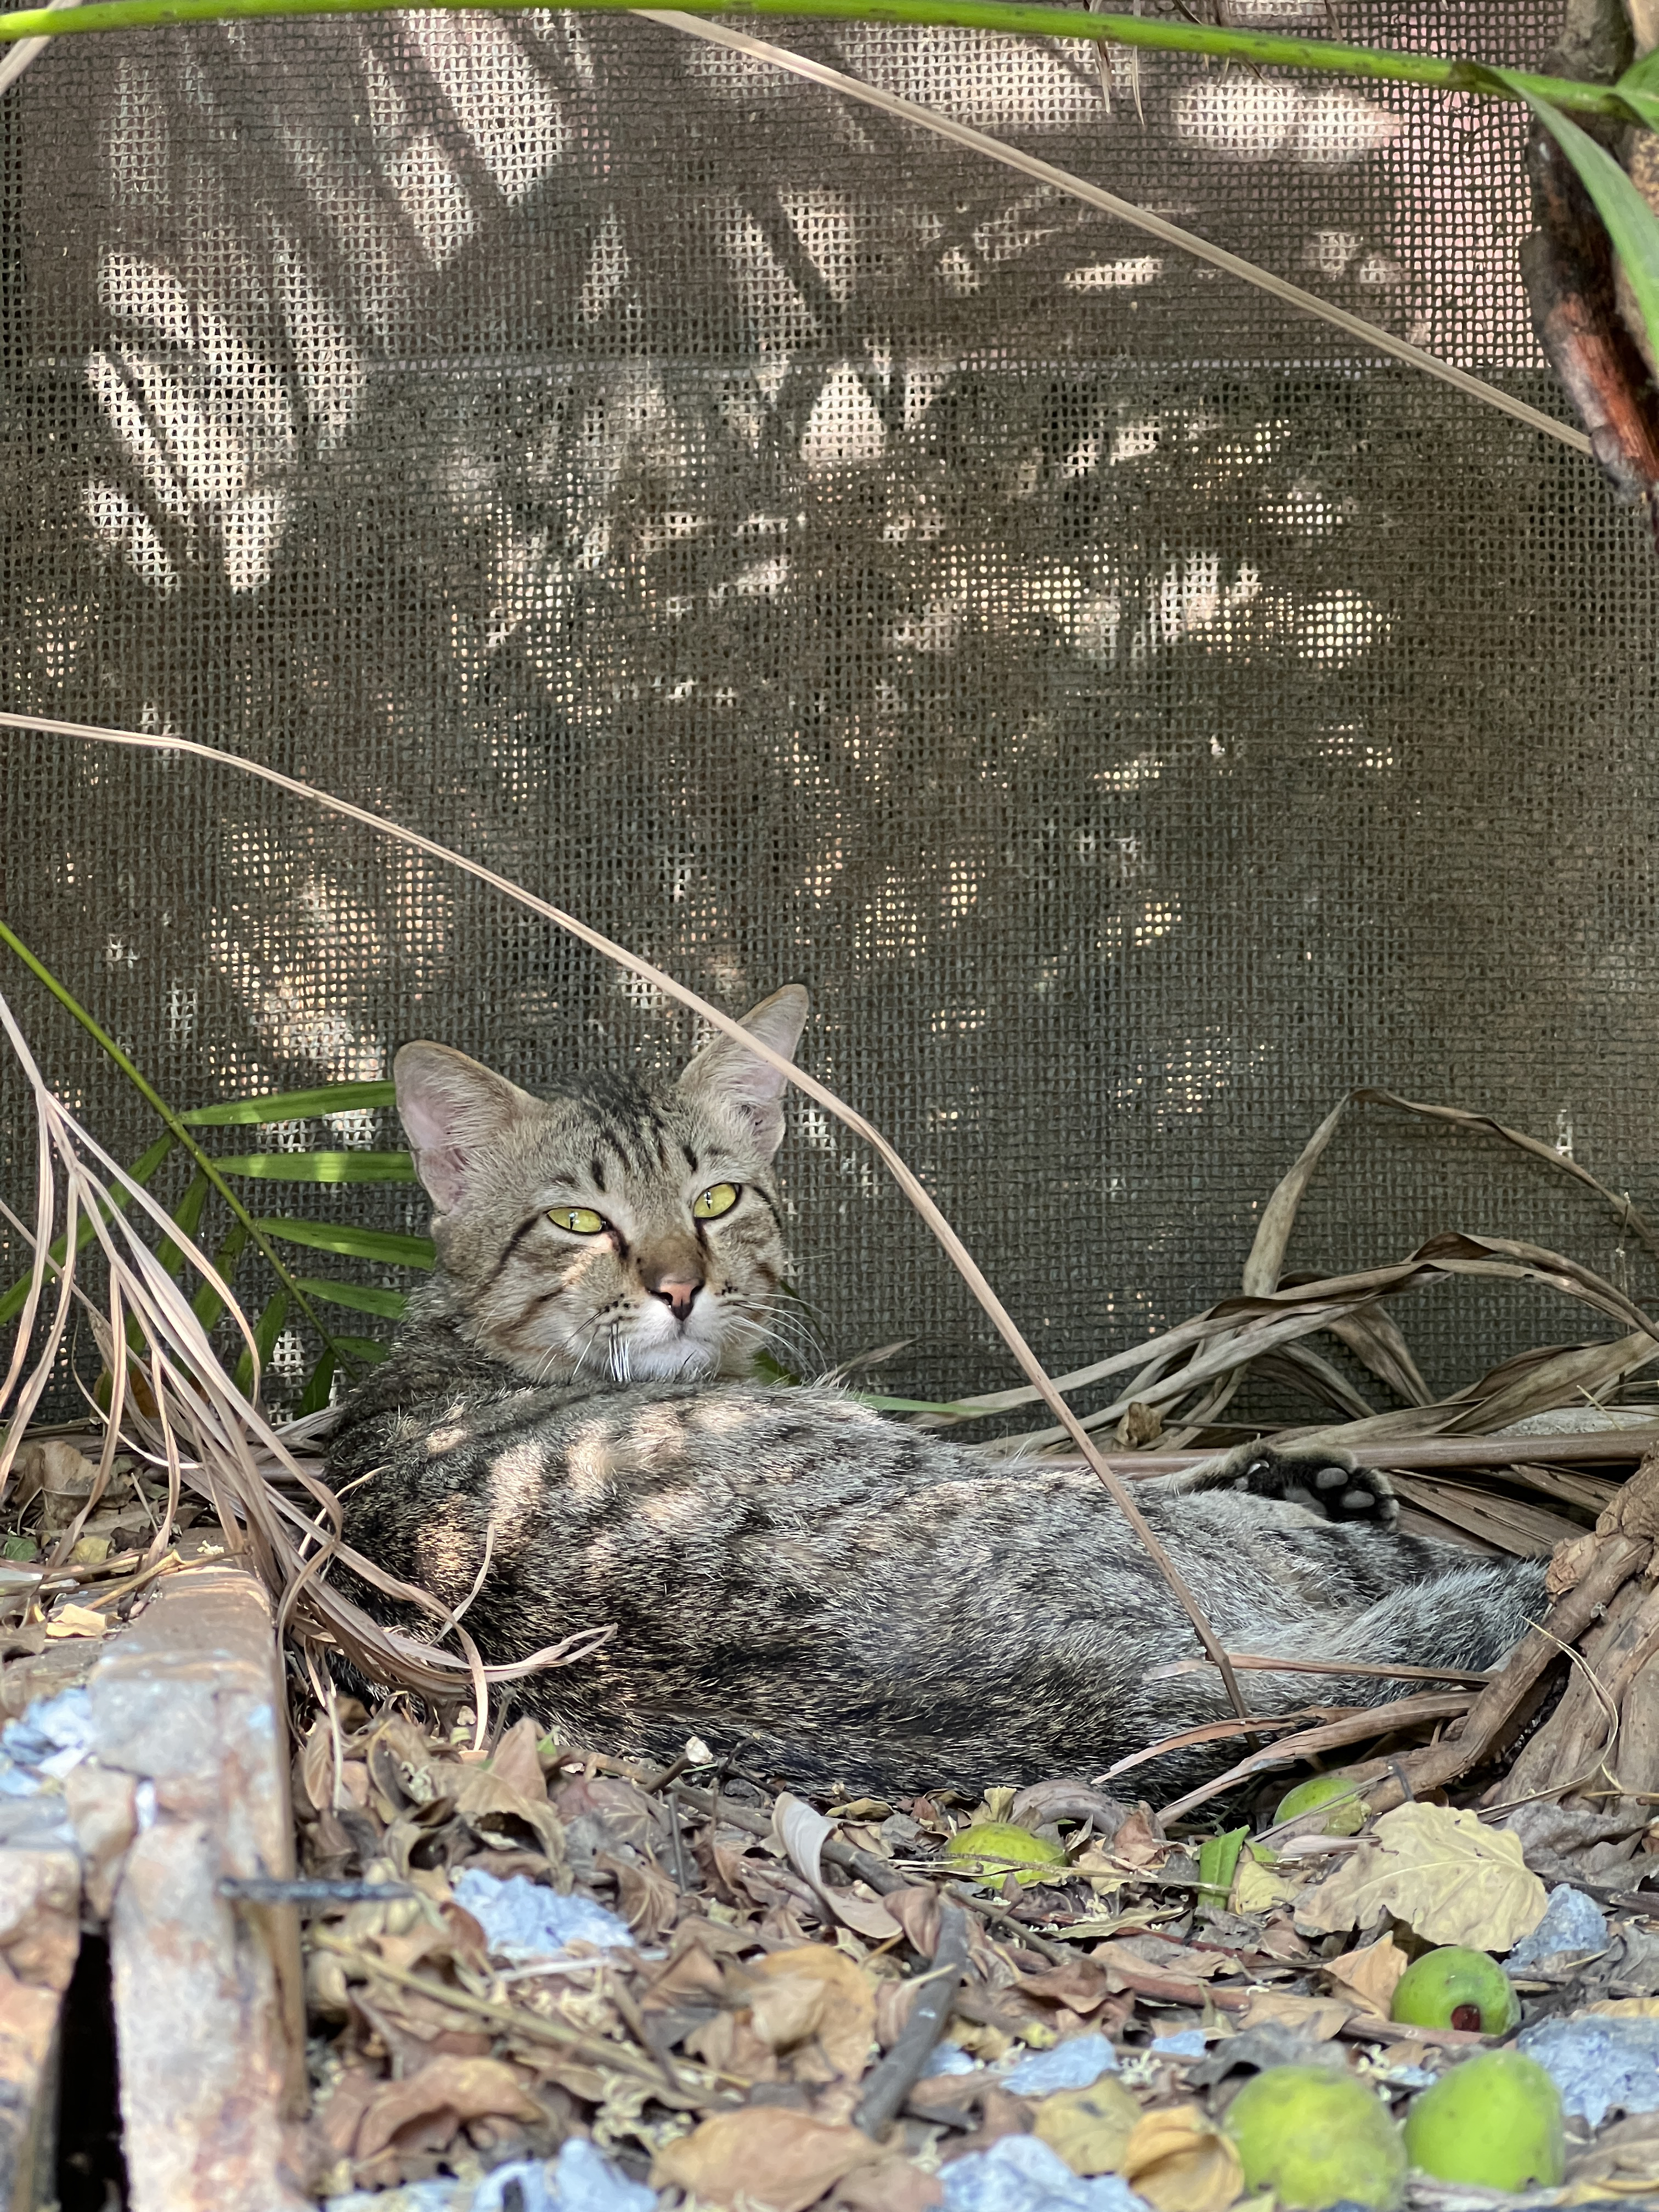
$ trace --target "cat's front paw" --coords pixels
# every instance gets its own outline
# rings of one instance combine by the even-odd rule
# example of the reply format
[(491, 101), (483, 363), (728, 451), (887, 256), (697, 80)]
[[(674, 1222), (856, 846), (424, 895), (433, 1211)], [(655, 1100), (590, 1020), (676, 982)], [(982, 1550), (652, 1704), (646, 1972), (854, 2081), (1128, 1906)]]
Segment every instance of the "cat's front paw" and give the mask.
[(1381, 1528), (1393, 1528), (1399, 1522), (1400, 1506), (1389, 1478), (1379, 1470), (1357, 1466), (1348, 1453), (1319, 1446), (1276, 1448), (1257, 1443), (1236, 1451), (1218, 1474), (1215, 1487), (1301, 1506), (1332, 1522), (1365, 1522)]

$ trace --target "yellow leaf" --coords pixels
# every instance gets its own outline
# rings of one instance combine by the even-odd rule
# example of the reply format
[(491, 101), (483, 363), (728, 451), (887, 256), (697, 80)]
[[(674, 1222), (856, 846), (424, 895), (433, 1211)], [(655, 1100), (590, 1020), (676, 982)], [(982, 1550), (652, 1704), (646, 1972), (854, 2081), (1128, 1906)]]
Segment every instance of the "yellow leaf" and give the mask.
[(1326, 1961), (1322, 1971), (1336, 1987), (1336, 1995), (1353, 1998), (1363, 2013), (1386, 2020), (1390, 2016), (1394, 1992), (1409, 1962), (1390, 1935), (1372, 1944)]
[(100, 1565), (109, 1558), (112, 1540), (106, 1535), (86, 1535), (76, 1541), (70, 1554), (70, 1563), (76, 1565)]
[(1087, 2087), (1055, 2092), (1036, 2106), (1035, 2131), (1078, 2175), (1091, 2176), (1120, 2170), (1127, 2143), (1143, 2116), (1138, 2101), (1121, 2083), (1106, 2075)]
[(1373, 1927), (1387, 1915), (1403, 1921), (1427, 1943), (1505, 1952), (1535, 1927), (1545, 1911), (1546, 1894), (1542, 1882), (1527, 1869), (1517, 1836), (1484, 1826), (1473, 1813), (1425, 1803), (1411, 1803), (1382, 1815), (1370, 1840), (1298, 1901), (1296, 1923), (1305, 1934)]
[(1302, 1886), (1287, 1879), (1276, 1870), (1257, 1860), (1248, 1846), (1241, 1852), (1229, 1901), (1230, 1910), (1241, 1914), (1267, 1911), (1296, 1898)]
[(781, 2106), (753, 2106), (717, 2114), (703, 2122), (691, 2133), (668, 2144), (657, 2156), (650, 2175), (653, 2186), (675, 2185), (714, 2205), (731, 2205), (738, 2198), (771, 2212), (803, 2212), (845, 2175), (885, 2155), (876, 2143), (851, 2125), (832, 2124)]
[(104, 1616), (92, 1609), (68, 1603), (59, 1607), (46, 1625), (45, 1633), (48, 1638), (102, 1638), (109, 1626)]
[(1199, 2106), (1185, 2105), (1146, 2113), (1133, 2130), (1125, 2148), (1121, 2171), (1129, 2185), (1158, 2212), (1224, 2212), (1243, 2192), (1243, 2181), (1240, 2156), (1229, 2138), (1218, 2132)]
[(1585, 2008), (1589, 2014), (1618, 2018), (1659, 2018), (1659, 1997), (1648, 1996), (1600, 2001), (1593, 2003)]
[(1255, 1989), (1250, 1991), (1248, 2008), (1240, 2017), (1243, 2028), (1252, 2028), (1268, 2022), (1281, 2023), (1310, 2039), (1322, 2041), (1334, 2038), (1355, 2011), (1353, 2004), (1341, 1997), (1310, 1997), (1284, 1991)]

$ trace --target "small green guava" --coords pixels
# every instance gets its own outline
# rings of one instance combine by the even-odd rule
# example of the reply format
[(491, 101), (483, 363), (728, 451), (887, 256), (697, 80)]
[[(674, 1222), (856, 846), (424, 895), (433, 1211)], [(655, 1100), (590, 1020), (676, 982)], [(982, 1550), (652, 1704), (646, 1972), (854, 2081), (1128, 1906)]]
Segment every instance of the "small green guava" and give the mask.
[(1368, 1814), (1363, 1799), (1355, 1793), (1355, 1785), (1351, 1777), (1338, 1772), (1315, 1777), (1293, 1789), (1280, 1802), (1274, 1816), (1274, 1826), (1313, 1811), (1334, 1800), (1343, 1801), (1334, 1805), (1321, 1832), (1334, 1835), (1350, 1835), (1358, 1832)]
[(1459, 1947), (1443, 1947), (1425, 1953), (1408, 1966), (1394, 1991), (1390, 2017), (1394, 2021), (1440, 2028), (1477, 2029), (1487, 2034), (1505, 2035), (1520, 2022), (1520, 2002), (1506, 1973), (1487, 1953)]
[(1247, 2191), (1271, 2190), (1280, 2205), (1301, 2212), (1318, 2212), (1343, 2200), (1389, 2212), (1401, 2203), (1407, 2166), (1405, 2145), (1386, 2106), (1358, 2080), (1334, 2068), (1291, 2065), (1267, 2069), (1244, 2085), (1227, 2110), (1222, 2124), (1239, 2152)]
[(1516, 2192), (1536, 2186), (1554, 2187), (1564, 2179), (1565, 2157), (1561, 2100), (1556, 2085), (1542, 2067), (1519, 2052), (1504, 2051), (1480, 2053), (1456, 2066), (1416, 2099), (1405, 2121), (1404, 2141), (1413, 2165), (1434, 2179)]
[(979, 1877), (1000, 1881), (1012, 1870), (1019, 1884), (1027, 1887), (1049, 1878), (1042, 1869), (1066, 1864), (1065, 1850), (1056, 1840), (1042, 1838), (1026, 1828), (1009, 1822), (987, 1821), (958, 1832), (951, 1838), (946, 1855), (948, 1863)]

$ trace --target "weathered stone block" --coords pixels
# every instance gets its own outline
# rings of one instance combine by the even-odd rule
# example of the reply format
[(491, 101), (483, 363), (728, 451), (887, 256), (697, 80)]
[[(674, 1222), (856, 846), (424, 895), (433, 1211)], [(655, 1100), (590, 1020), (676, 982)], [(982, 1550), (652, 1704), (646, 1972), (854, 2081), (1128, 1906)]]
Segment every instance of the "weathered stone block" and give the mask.
[[(110, 1928), (125, 2153), (133, 2212), (295, 2212), (310, 2203), (284, 2165), (289, 2123), (304, 2086), (298, 1932), (291, 1908), (239, 1911), (218, 1893), (223, 1877), (291, 1875), (292, 1844), (282, 1687), (270, 1607), (252, 1577), (231, 1566), (196, 1569), (169, 1580), (100, 1661), (90, 1680), (97, 1765), (77, 1784), (89, 1830), (82, 1838), (112, 1894)], [(116, 1856), (129, 1803), (137, 1832)], [(131, 1779), (131, 1791), (96, 1782), (99, 1773)]]

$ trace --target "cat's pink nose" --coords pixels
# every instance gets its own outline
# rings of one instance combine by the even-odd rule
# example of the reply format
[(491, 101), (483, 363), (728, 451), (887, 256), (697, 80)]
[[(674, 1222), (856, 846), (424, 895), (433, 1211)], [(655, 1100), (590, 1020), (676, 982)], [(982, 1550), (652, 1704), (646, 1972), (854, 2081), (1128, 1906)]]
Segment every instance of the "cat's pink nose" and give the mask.
[(701, 1285), (700, 1281), (665, 1279), (651, 1285), (651, 1293), (668, 1304), (676, 1319), (683, 1323), (688, 1317)]

